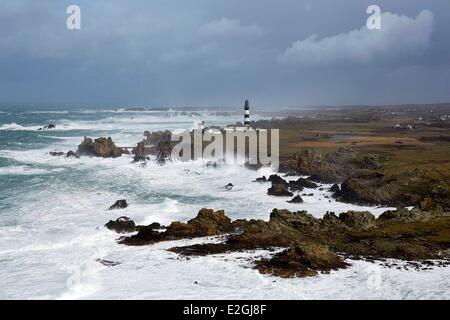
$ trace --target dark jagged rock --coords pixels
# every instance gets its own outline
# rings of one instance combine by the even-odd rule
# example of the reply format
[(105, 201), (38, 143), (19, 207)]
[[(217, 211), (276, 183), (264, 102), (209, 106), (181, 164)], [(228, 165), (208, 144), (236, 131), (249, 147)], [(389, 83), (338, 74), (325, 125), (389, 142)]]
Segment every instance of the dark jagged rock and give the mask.
[(160, 232), (148, 227), (138, 227), (138, 234), (127, 237), (122, 237), (119, 239), (119, 243), (134, 246), (146, 245), (155, 243), (166, 240), (165, 239), (163, 233)]
[(233, 189), (234, 185), (232, 183), (228, 183), (224, 188), (229, 191), (231, 191)]
[(122, 155), (122, 150), (116, 146), (110, 137), (107, 138), (103, 137), (98, 138), (94, 140), (90, 138), (85, 137), (83, 142), (79, 145), (76, 153), (79, 155), (82, 155), (98, 157), (103, 157), (105, 158), (110, 157), (114, 158)]
[(293, 193), (288, 190), (287, 183), (285, 182), (278, 182), (280, 181), (274, 182), (272, 180), (272, 187), (268, 189), (268, 195), (279, 196), (283, 196), (292, 197), (293, 195)]
[(150, 157), (147, 157), (135, 155), (133, 158), (133, 162), (145, 162), (150, 160)]
[(340, 220), (348, 226), (356, 230), (364, 230), (369, 229), (375, 226), (375, 218), (371, 213), (366, 211), (362, 212), (349, 211), (347, 212), (341, 213), (339, 216), (339, 220)]
[(288, 185), (287, 181), (278, 175), (276, 174), (272, 174), (274, 175), (271, 175), (267, 181), (278, 184), (283, 184), (287, 186)]
[(53, 124), (49, 124), (45, 126), (38, 129), (36, 130), (41, 131), (55, 129), (56, 127), (57, 126)]
[(343, 182), (341, 186), (341, 191), (338, 200), (346, 202), (366, 205), (390, 204), (395, 203), (395, 200), (397, 192), (395, 185), (387, 183), (383, 180), (383, 175), (375, 172), (348, 179)]
[(157, 158), (156, 160), (158, 164), (163, 164), (167, 161), (169, 161), (172, 159), (172, 155), (173, 143), (170, 141), (161, 141), (158, 145), (158, 151)]
[(300, 195), (296, 195), (294, 198), (286, 202), (293, 203), (302, 203), (304, 202), (301, 196)]
[(443, 209), (439, 206), (432, 210), (425, 211), (418, 207), (412, 208), (414, 209), (409, 210), (403, 206), (401, 206), (395, 210), (389, 210), (381, 214), (378, 218), (379, 221), (397, 221), (405, 223), (412, 222), (425, 222), (437, 217), (445, 216), (449, 215), (447, 212), (443, 212)]
[(153, 230), (165, 229), (165, 227), (161, 225), (161, 224), (157, 222), (155, 222), (151, 223), (149, 226), (148, 224), (148, 228), (155, 229)]
[(109, 229), (115, 231), (118, 233), (127, 233), (136, 231), (136, 226), (134, 222), (130, 218), (126, 217), (121, 217), (116, 220), (115, 221), (111, 220), (107, 223), (104, 225)]
[(290, 180), (288, 186), (289, 184), (289, 190), (292, 192), (300, 192), (304, 190), (304, 187), (296, 183), (296, 181), (294, 181)]
[(114, 204), (110, 206), (108, 210), (123, 209), (128, 207), (127, 201), (124, 199), (120, 200), (117, 200)]
[(330, 186), (329, 192), (331, 192), (332, 193), (334, 198), (336, 198), (340, 196), (341, 190), (338, 184), (333, 184), (331, 188)]
[(174, 222), (167, 227), (166, 234), (167, 236), (177, 238), (186, 238), (216, 235), (222, 233), (231, 231), (234, 229), (231, 223), (231, 219), (226, 216), (223, 210), (215, 212), (213, 210), (204, 208), (200, 210), (197, 216), (186, 223)]
[(155, 231), (152, 227), (148, 226), (148, 227), (139, 226), (136, 228), (140, 231), (135, 235), (129, 237), (125, 237), (120, 240), (121, 243), (129, 245), (143, 245), (150, 244), (162, 241), (173, 240), (185, 238), (189, 238), (211, 236), (234, 231), (242, 222), (238, 222), (235, 224), (231, 224), (231, 219), (224, 215), (224, 211), (220, 210), (215, 212), (213, 210), (204, 208), (200, 210), (197, 216), (186, 223), (184, 223), (177, 221), (171, 223), (164, 232)]
[(102, 259), (97, 259), (95, 260), (105, 266), (110, 267), (116, 266), (120, 264), (120, 262), (113, 261)]
[(65, 156), (65, 158), (74, 158), (78, 159), (79, 157), (76, 153), (70, 150), (70, 152), (69, 150)]
[(262, 176), (264, 177), (255, 178), (257, 179), (253, 181), (256, 182), (263, 183), (268, 182), (267, 178), (265, 177), (267, 176)]
[(135, 156), (135, 158), (138, 157), (144, 158), (148, 155), (146, 150), (145, 148), (145, 144), (142, 140), (142, 142), (138, 142), (136, 147), (134, 148), (133, 152)]
[(450, 218), (443, 213), (425, 222), (407, 222), (380, 218), (376, 220), (369, 212), (349, 212), (338, 215), (328, 212), (322, 219), (316, 218), (304, 211), (295, 212), (275, 209), (271, 212), (269, 221), (255, 220), (237, 220), (233, 222), (221, 211), (202, 209), (196, 217), (187, 223), (174, 222), (162, 233), (147, 227), (137, 227), (138, 234), (128, 237), (122, 237), (119, 242), (130, 245), (141, 245), (177, 239), (227, 234), (223, 243), (210, 243), (171, 248), (170, 251), (185, 255), (204, 255), (245, 250), (268, 249), (275, 247), (285, 247), (289, 249), (271, 258), (256, 262), (256, 268), (262, 272), (282, 276), (306, 276), (345, 267), (344, 261), (336, 255), (339, 254), (357, 259), (361, 257), (375, 259), (392, 258), (410, 260), (450, 259)]
[(171, 160), (171, 155), (173, 147), (178, 141), (171, 141), (172, 135), (171, 131), (165, 130), (167, 131), (147, 132), (144, 133), (145, 139), (137, 144), (137, 146), (133, 149), (133, 153), (135, 156), (135, 160), (146, 159), (150, 155), (156, 156), (156, 160), (158, 164), (164, 164), (166, 161)]
[(52, 151), (54, 152), (49, 152), (49, 155), (57, 157), (55, 156), (62, 156), (66, 154), (64, 152), (60, 152)]
[(297, 186), (304, 188), (306, 188), (315, 189), (319, 187), (317, 184), (310, 180), (303, 178), (299, 178), (298, 180), (291, 182), (290, 181), (290, 185), (294, 185)]

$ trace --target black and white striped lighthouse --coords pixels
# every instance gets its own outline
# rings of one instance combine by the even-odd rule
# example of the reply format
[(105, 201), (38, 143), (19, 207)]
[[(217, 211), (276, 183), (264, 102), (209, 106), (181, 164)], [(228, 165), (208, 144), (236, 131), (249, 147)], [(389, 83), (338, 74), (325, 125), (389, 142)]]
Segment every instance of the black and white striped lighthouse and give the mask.
[(245, 102), (244, 111), (245, 109), (244, 118), (244, 126), (249, 127), (250, 125), (250, 109), (249, 102), (247, 99)]

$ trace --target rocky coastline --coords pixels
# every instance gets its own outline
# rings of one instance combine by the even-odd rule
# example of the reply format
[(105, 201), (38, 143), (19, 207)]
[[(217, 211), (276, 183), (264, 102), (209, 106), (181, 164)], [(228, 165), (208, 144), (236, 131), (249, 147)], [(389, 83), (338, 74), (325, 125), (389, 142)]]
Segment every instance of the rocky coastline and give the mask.
[(106, 227), (119, 233), (136, 233), (118, 238), (120, 244), (132, 246), (142, 246), (167, 241), (215, 236), (223, 236), (223, 241), (219, 243), (204, 243), (180, 247), (173, 247), (167, 250), (183, 256), (198, 256), (220, 254), (239, 251), (263, 249), (278, 250), (272, 257), (253, 261), (253, 266), (262, 273), (283, 277), (299, 277), (312, 276), (348, 267), (351, 262), (348, 258), (375, 260), (398, 259), (425, 265), (450, 266), (450, 213), (439, 211), (423, 211), (419, 208), (412, 209), (400, 208), (394, 211), (387, 211), (376, 218), (369, 212), (360, 212), (350, 211), (339, 214), (328, 212), (321, 218), (316, 218), (304, 211), (292, 212), (285, 210), (274, 209), (271, 213), (268, 221), (258, 220), (232, 220), (226, 216), (223, 210), (216, 211), (204, 208), (200, 210), (197, 216), (186, 223), (175, 221), (166, 227), (156, 223), (146, 226), (136, 225), (131, 219), (124, 217), (108, 222)]

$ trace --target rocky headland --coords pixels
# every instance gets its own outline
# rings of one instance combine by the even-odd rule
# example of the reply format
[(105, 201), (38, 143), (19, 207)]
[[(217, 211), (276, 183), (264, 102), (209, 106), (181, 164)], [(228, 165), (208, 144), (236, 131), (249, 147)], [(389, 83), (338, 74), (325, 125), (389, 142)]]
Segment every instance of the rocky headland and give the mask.
[(108, 222), (107, 227), (118, 232), (137, 232), (132, 235), (122, 236), (118, 241), (122, 244), (135, 246), (150, 245), (164, 241), (222, 235), (225, 241), (218, 243), (204, 243), (181, 247), (173, 247), (168, 250), (184, 256), (209, 255), (237, 251), (261, 249), (280, 249), (271, 257), (254, 261), (254, 267), (263, 273), (284, 277), (296, 277), (313, 276), (321, 272), (327, 272), (347, 267), (351, 262), (348, 258), (357, 259), (383, 260), (390, 258), (442, 266), (450, 265), (450, 213), (438, 210), (424, 211), (419, 208), (412, 209), (400, 208), (394, 211), (387, 211), (376, 219), (370, 212), (358, 212), (350, 211), (339, 214), (328, 212), (321, 218), (316, 218), (304, 211), (292, 212), (285, 210), (274, 209), (271, 213), (268, 221), (258, 220), (232, 220), (221, 210), (201, 209), (197, 216), (186, 223), (175, 221), (165, 228), (156, 223), (146, 226), (137, 226), (128, 218), (122, 217), (115, 221)]

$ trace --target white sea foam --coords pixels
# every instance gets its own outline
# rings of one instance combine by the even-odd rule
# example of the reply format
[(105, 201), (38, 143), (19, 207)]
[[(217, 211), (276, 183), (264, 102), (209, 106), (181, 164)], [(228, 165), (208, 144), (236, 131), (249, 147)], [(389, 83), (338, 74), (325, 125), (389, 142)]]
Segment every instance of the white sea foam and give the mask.
[[(127, 156), (114, 159), (52, 157), (47, 152), (57, 150), (75, 150), (82, 137), (68, 134), (63, 137), (54, 136), (45, 149), (0, 150), (0, 156), (15, 161), (20, 164), (0, 168), (0, 175), (24, 175), (25, 183), (4, 203), (0, 202), (0, 215), (3, 221), (11, 221), (0, 228), (0, 298), (77, 299), (166, 299), (356, 299), (419, 298), (442, 299), (450, 295), (450, 267), (423, 271), (389, 269), (377, 264), (361, 261), (351, 261), (351, 268), (304, 279), (281, 279), (261, 274), (251, 268), (252, 262), (246, 259), (271, 255), (262, 250), (184, 259), (166, 250), (171, 247), (207, 242), (218, 242), (218, 237), (165, 242), (150, 246), (128, 247), (115, 243), (119, 235), (103, 227), (106, 221), (127, 215), (139, 224), (147, 224), (157, 221), (165, 225), (175, 220), (188, 221), (203, 207), (222, 209), (232, 218), (254, 218), (268, 220), (272, 208), (285, 208), (293, 211), (306, 210), (319, 218), (327, 211), (367, 210), (377, 215), (387, 209), (360, 206), (336, 202), (327, 190), (331, 185), (323, 185), (323, 190), (307, 189), (301, 192), (313, 196), (305, 196), (302, 204), (286, 203), (289, 198), (266, 195), (270, 185), (251, 182), (258, 177), (272, 174), (270, 170), (251, 171), (240, 166), (207, 167), (200, 161), (159, 166), (151, 162), (144, 168)], [(105, 118), (98, 121), (62, 120), (56, 125), (67, 123), (65, 130), (85, 128), (93, 133), (98, 130), (112, 130), (111, 135), (118, 145), (132, 144), (141, 139), (143, 130), (156, 130), (169, 128), (191, 128), (193, 119), (184, 116), (160, 117), (156, 114), (135, 115), (133, 120), (124, 111), (122, 116)], [(123, 210), (107, 211), (108, 207), (119, 199), (127, 199), (129, 207)], [(233, 118), (209, 117), (209, 123), (231, 123)], [(99, 263), (97, 258), (120, 263), (112, 268)], [(230, 182), (235, 186), (230, 192), (223, 187)], [(375, 274), (380, 279), (375, 287), (372, 279)], [(52, 173), (52, 179), (46, 178), (45, 173)]]
[(0, 167), (0, 175), (35, 175), (44, 174), (52, 172), (60, 172), (64, 170), (63, 168), (44, 169), (28, 167), (29, 166), (12, 166), (8, 167)]
[(0, 127), (0, 130), (36, 130), (39, 128), (37, 127), (26, 127), (19, 125), (18, 124), (13, 122), (13, 123), (6, 124), (2, 124)]

